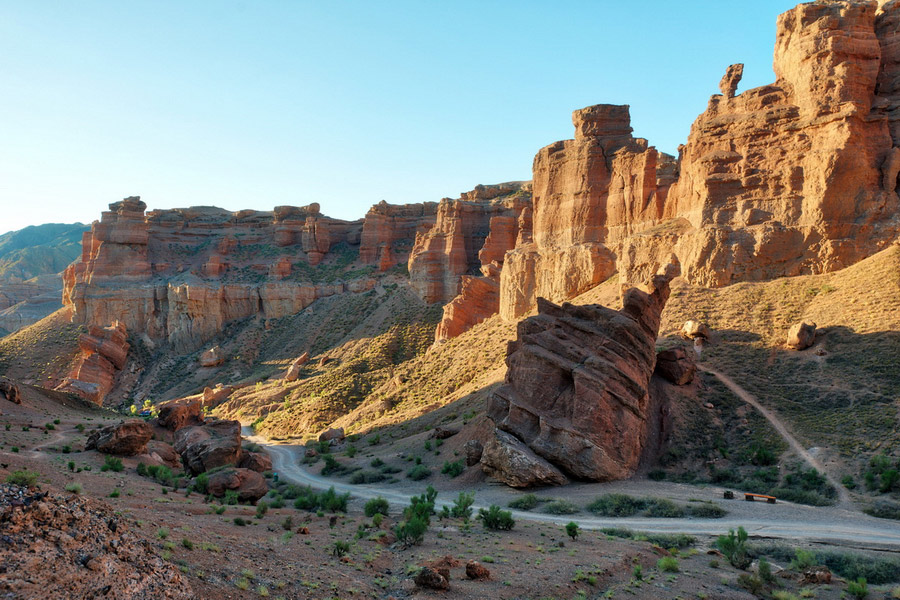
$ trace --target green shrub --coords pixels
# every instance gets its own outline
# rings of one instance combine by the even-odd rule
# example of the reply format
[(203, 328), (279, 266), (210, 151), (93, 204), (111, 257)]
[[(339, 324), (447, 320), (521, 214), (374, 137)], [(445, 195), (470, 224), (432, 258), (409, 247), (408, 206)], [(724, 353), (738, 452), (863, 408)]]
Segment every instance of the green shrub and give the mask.
[(74, 472), (75, 470), (75, 462), (73, 461), (69, 461), (67, 464), (68, 470)]
[(353, 473), (349, 479), (349, 483), (356, 485), (360, 484), (377, 483), (386, 480), (389, 476), (379, 471), (360, 470)]
[(743, 527), (739, 527), (737, 532), (730, 529), (727, 536), (719, 536), (715, 544), (718, 548), (729, 561), (732, 566), (741, 569), (745, 569), (750, 565), (751, 561), (747, 551), (747, 543), (748, 535), (746, 531)]
[(336, 540), (332, 548), (332, 554), (336, 557), (343, 557), (349, 552), (350, 548), (350, 544), (348, 541)]
[(417, 464), (410, 469), (407, 473), (407, 477), (415, 481), (419, 481), (428, 478), (431, 474), (431, 470), (426, 466), (421, 464)]
[(352, 458), (356, 455), (358, 451), (356, 447), (352, 445), (351, 445), (346, 449), (345, 454), (347, 457)]
[(398, 524), (394, 531), (398, 541), (404, 546), (409, 547), (409, 546), (421, 544), (424, 539), (424, 535), (427, 530), (427, 523), (421, 518), (417, 516), (413, 517)]
[(445, 461), (440, 473), (448, 475), (452, 478), (456, 477), (463, 473), (465, 469), (465, 467), (461, 461), (452, 461), (454, 462)]
[(84, 490), (81, 484), (77, 482), (72, 482), (65, 485), (65, 491), (76, 494), (79, 494)]
[(684, 516), (684, 509), (668, 499), (656, 498), (650, 498), (645, 501), (645, 508), (643, 512), (643, 516), (662, 518), (679, 518)]
[(259, 501), (256, 506), (256, 510), (255, 517), (258, 519), (262, 519), (267, 512), (269, 508), (269, 504), (263, 501)]
[(104, 462), (100, 470), (104, 472), (108, 471), (121, 472), (124, 468), (121, 458), (116, 457), (111, 455), (106, 455)]
[(374, 468), (378, 468), (384, 465), (385, 464), (383, 460), (379, 458), (375, 457), (370, 463), (370, 466)]
[(763, 593), (764, 587), (762, 580), (757, 576), (747, 573), (739, 574), (737, 581), (739, 585), (755, 596), (761, 597)]
[(642, 500), (623, 494), (613, 494), (602, 495), (586, 507), (588, 511), (601, 516), (612, 517), (624, 517), (633, 516), (645, 508), (645, 504)]
[(48, 430), (55, 430), (55, 425), (51, 423), (46, 423), (45, 425), (45, 429)]
[(670, 572), (674, 573), (679, 571), (679, 566), (678, 562), (676, 558), (671, 556), (666, 556), (658, 559), (657, 566), (660, 571), (666, 572)]
[(233, 519), (233, 523), (237, 526), (245, 526), (249, 523), (240, 517), (236, 517)]
[(886, 499), (880, 499), (862, 510), (873, 517), (889, 519), (900, 520), (900, 504)]
[(849, 580), (864, 578), (871, 584), (878, 585), (900, 581), (900, 559), (893, 557), (871, 556), (857, 553), (837, 551), (818, 551), (817, 559), (835, 573)]
[(536, 507), (539, 502), (538, 497), (532, 493), (528, 493), (508, 503), (508, 507), (514, 509), (527, 511)]
[(565, 515), (574, 514), (580, 511), (579, 507), (571, 502), (561, 499), (548, 502), (544, 505), (542, 512), (555, 515)]
[(574, 541), (576, 540), (580, 532), (580, 529), (577, 523), (573, 522), (569, 522), (565, 527), (566, 534)]
[(472, 506), (474, 502), (475, 492), (467, 493), (461, 491), (455, 501), (454, 499), (453, 506), (450, 511), (451, 516), (455, 518), (470, 519), (472, 512)]
[(24, 487), (34, 487), (37, 483), (39, 475), (37, 472), (30, 471), (27, 469), (20, 469), (22, 470), (17, 470), (6, 476), (6, 483)]
[(504, 531), (511, 530), (514, 526), (515, 522), (510, 511), (502, 510), (498, 505), (492, 505), (487, 509), (479, 509), (479, 513), (478, 518), (480, 518), (485, 528), (491, 530), (500, 530)]
[(289, 531), (293, 528), (293, 521), (292, 517), (289, 515), (282, 520), (281, 525), (284, 530)]
[(193, 550), (194, 546), (193, 542), (189, 539), (187, 538), (183, 538), (181, 543), (182, 547), (183, 547), (188, 550)]
[(727, 513), (727, 511), (718, 505), (711, 502), (701, 502), (687, 505), (686, 510), (687, 515), (697, 518), (723, 518)]
[(660, 469), (656, 469), (649, 472), (648, 474), (648, 478), (654, 481), (663, 481), (666, 477), (666, 472)]
[(117, 488), (113, 490), (109, 495), (110, 498), (116, 498), (120, 497), (120, 490)]
[(351, 496), (350, 493), (341, 494), (337, 494), (333, 486), (320, 495), (319, 500), (320, 507), (326, 511), (334, 513), (337, 512), (342, 512), (346, 513), (348, 502)]
[(868, 594), (867, 580), (865, 578), (861, 577), (854, 581), (848, 581), (847, 588), (848, 594), (860, 600), (866, 598)]
[(771, 567), (770, 563), (764, 558), (760, 558), (758, 565), (758, 573), (761, 580), (766, 583), (771, 585), (775, 583), (775, 578), (773, 573)]
[(209, 474), (205, 472), (196, 476), (192, 485), (192, 488), (199, 493), (204, 494), (208, 493)]
[(375, 514), (387, 515), (389, 510), (389, 504), (387, 500), (381, 497), (376, 497), (365, 503), (364, 510), (364, 514), (368, 517), (374, 517)]

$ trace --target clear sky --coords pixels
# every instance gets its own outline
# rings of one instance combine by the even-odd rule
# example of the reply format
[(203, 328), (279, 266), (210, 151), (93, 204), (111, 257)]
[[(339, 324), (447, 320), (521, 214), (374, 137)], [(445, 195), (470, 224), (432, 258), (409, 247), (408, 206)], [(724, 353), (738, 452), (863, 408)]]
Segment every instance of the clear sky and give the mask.
[(545, 144), (572, 137), (571, 110), (598, 103), (630, 103), (634, 133), (664, 151), (674, 153), (730, 63), (745, 62), (742, 90), (774, 81), (771, 65), (776, 16), (796, 3), (776, 0), (732, 1), (455, 1), (119, 0), (0, 0), (0, 232), (46, 222), (92, 222), (111, 201), (139, 194), (152, 209), (214, 204), (231, 210), (320, 202), (325, 215), (357, 219), (375, 202), (408, 203), (455, 197), (477, 184), (530, 179), (533, 155)]

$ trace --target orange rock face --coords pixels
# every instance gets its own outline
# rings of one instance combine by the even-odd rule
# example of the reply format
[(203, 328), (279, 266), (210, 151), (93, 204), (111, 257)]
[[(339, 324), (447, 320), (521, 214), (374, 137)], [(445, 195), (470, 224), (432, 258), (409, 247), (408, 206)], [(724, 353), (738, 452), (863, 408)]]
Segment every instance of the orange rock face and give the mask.
[(427, 202), (423, 204), (392, 205), (382, 201), (372, 207), (365, 216), (360, 238), (360, 259), (364, 264), (378, 265), (381, 270), (406, 262), (410, 250), (418, 232), (432, 226), (436, 220), (437, 202)]
[(105, 397), (114, 386), (117, 373), (125, 366), (129, 347), (125, 325), (117, 321), (105, 328), (90, 326), (89, 333), (79, 336), (79, 345), (81, 353), (69, 375), (57, 389), (75, 394), (84, 399), (101, 405)]
[[(677, 267), (670, 265), (665, 274), (654, 277), (648, 292), (633, 287), (623, 295), (623, 310), (617, 311), (598, 305), (576, 306), (568, 304), (558, 306), (542, 299), (538, 302), (539, 314), (519, 322), (516, 341), (509, 344), (506, 383), (489, 398), (488, 413), (498, 428), (514, 436), (539, 456), (574, 478), (598, 481), (624, 478), (633, 474), (638, 465), (648, 433), (648, 408), (650, 404), (650, 379), (654, 370), (656, 357), (655, 345), (662, 311), (669, 296), (669, 282), (677, 273)], [(491, 466), (494, 471), (505, 468), (501, 460)], [(510, 473), (499, 473), (498, 478), (505, 481)]]

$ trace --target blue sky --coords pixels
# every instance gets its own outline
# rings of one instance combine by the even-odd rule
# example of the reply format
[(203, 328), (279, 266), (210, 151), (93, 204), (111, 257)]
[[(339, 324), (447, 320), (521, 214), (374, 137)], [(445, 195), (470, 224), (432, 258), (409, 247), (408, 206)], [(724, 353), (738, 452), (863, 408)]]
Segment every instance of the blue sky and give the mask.
[(790, 1), (594, 2), (519, 2), (179, 1), (0, 1), (0, 67), (5, 90), (0, 96), (0, 233), (43, 222), (91, 222), (111, 201), (140, 194), (151, 209), (213, 204), (233, 210), (319, 202), (325, 215), (354, 220), (381, 199), (394, 203), (433, 201), (468, 190), (477, 184), (531, 178), (532, 157), (541, 146), (572, 136), (571, 110), (598, 103), (630, 103), (634, 134), (673, 154), (731, 62), (746, 63), (741, 90), (774, 81), (771, 65), (776, 16), (795, 5)]

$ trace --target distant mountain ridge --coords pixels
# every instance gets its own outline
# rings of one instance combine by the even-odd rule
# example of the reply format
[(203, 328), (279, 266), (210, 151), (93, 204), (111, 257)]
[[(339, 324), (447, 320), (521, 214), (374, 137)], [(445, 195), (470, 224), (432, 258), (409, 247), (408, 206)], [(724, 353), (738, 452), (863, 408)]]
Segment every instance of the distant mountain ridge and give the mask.
[(15, 280), (24, 281), (45, 274), (58, 274), (81, 254), (82, 233), (88, 230), (90, 226), (80, 223), (69, 224), (49, 223), (41, 225), (32, 226), (0, 235), (0, 280), (6, 281)]

